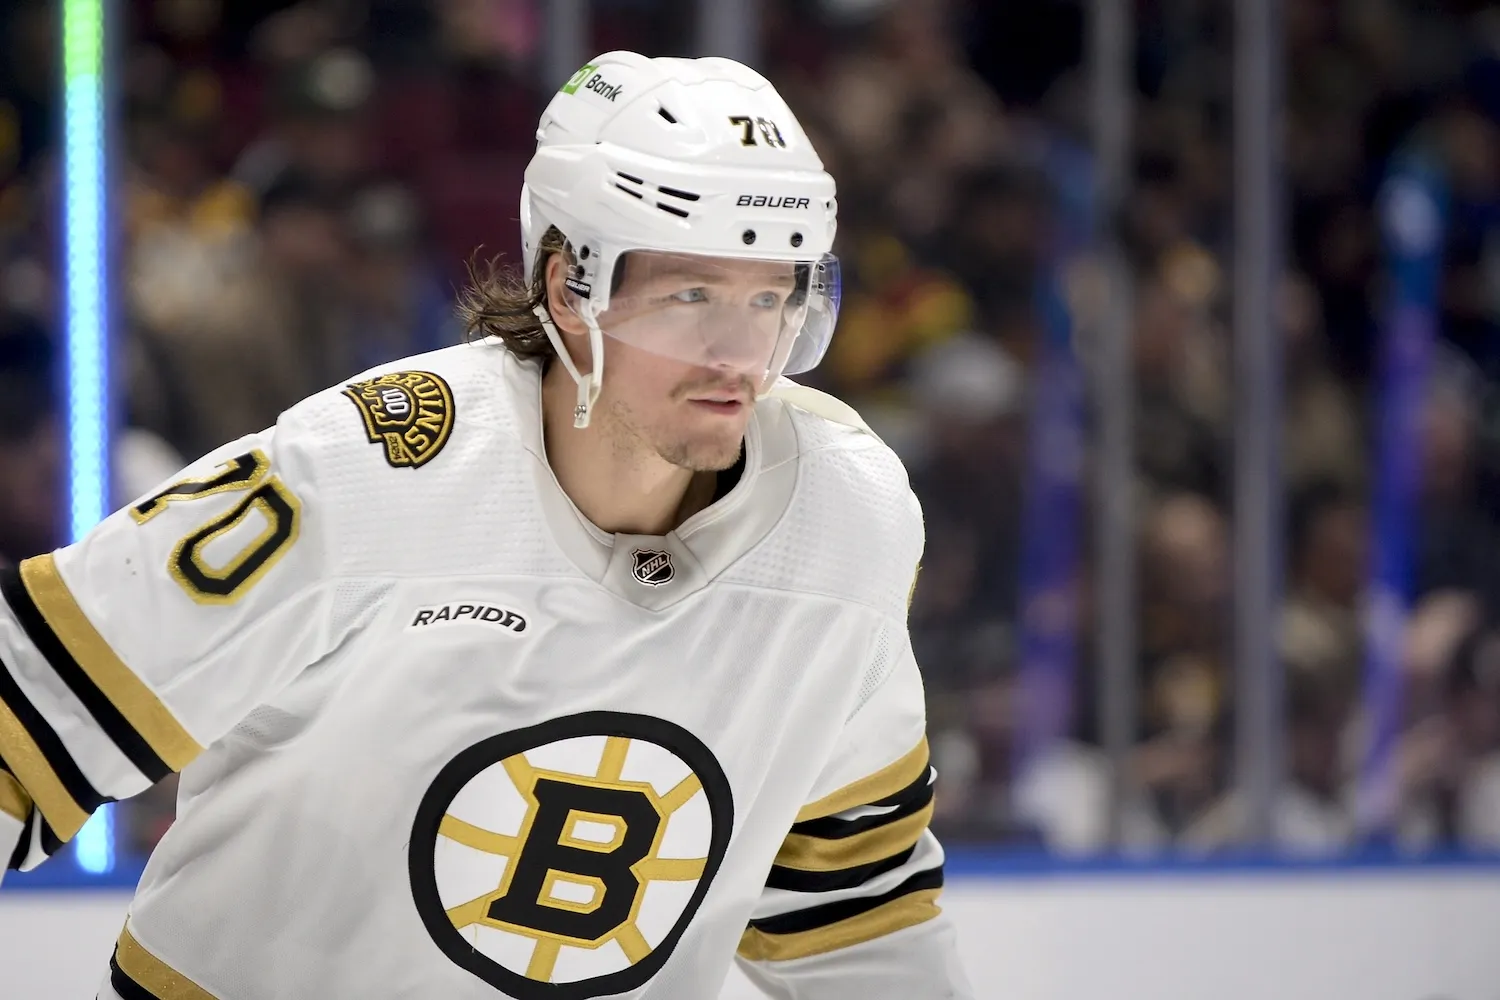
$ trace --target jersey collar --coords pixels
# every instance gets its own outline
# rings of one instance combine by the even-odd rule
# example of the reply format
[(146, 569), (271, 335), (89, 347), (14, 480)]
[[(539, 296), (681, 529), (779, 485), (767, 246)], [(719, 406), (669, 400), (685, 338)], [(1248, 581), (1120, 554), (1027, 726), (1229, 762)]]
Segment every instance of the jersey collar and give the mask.
[(647, 610), (665, 610), (704, 588), (770, 532), (788, 508), (796, 478), (796, 435), (783, 403), (773, 399), (760, 400), (747, 425), (743, 471), (734, 487), (667, 535), (655, 536), (605, 532), (586, 518), (560, 487), (546, 459), (542, 427), (541, 365), (507, 355), (505, 374), (524, 446), (533, 459), (538, 498), (554, 542), (583, 574), (622, 598)]

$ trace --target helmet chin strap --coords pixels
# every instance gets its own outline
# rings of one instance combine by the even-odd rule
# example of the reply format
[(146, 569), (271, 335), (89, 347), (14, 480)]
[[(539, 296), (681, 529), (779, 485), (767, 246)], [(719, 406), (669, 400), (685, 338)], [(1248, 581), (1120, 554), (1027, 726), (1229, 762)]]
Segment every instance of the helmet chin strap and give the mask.
[(585, 303), (580, 314), (584, 320), (589, 332), (590, 351), (593, 362), (591, 371), (586, 374), (581, 373), (571, 356), (545, 305), (539, 303), (535, 308), (535, 312), (559, 359), (577, 385), (577, 401), (574, 411), (574, 425), (578, 430), (589, 427), (593, 405), (597, 402), (602, 386), (603, 354), (603, 336), (590, 303)]

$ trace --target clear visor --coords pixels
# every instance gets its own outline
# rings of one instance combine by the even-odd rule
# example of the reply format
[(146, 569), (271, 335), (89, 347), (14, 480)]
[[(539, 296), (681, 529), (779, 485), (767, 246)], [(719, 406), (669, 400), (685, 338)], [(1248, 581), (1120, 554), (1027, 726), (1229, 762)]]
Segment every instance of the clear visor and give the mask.
[(744, 374), (766, 392), (779, 375), (806, 372), (816, 366), (826, 352), (836, 321), (840, 298), (840, 266), (833, 255), (803, 262), (714, 257), (658, 251), (627, 251), (617, 260), (607, 309), (596, 316), (602, 334), (642, 350), (685, 363)]

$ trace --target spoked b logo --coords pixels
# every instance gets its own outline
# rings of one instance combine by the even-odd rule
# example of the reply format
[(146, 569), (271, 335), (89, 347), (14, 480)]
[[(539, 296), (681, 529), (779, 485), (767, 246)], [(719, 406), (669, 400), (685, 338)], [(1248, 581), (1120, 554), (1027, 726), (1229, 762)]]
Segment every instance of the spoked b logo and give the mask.
[(408, 855), (415, 906), (434, 941), (456, 963), (517, 1000), (580, 1000), (632, 991), (661, 970), (701, 903), (727, 849), (734, 812), (728, 782), (713, 755), (696, 737), (674, 724), (647, 716), (595, 711), (488, 738), (463, 751), (440, 772), (420, 804)]

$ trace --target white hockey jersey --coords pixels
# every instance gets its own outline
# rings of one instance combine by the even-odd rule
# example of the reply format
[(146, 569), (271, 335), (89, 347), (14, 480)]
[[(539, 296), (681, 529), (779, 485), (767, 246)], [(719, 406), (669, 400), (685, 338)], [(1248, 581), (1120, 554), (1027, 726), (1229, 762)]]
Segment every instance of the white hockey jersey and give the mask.
[(132, 795), (180, 769), (179, 817), (148, 863), (100, 996), (165, 1000), (361, 998), (712, 1000), (734, 957), (773, 996), (838, 1000), (927, 1000), (971, 996), (937, 905), (944, 856), (929, 831), (934, 776), (927, 759), (922, 686), (905, 631), (905, 611), (922, 545), (920, 513), (898, 459), (868, 431), (811, 412), (837, 405), (796, 386), (760, 403), (748, 428), (743, 475), (732, 491), (663, 538), (605, 534), (584, 519), (557, 485), (543, 454), (539, 368), (487, 342), (406, 360), (304, 401), (269, 430), (211, 453), (168, 487), (109, 518), (82, 543), (27, 562), (0, 579), (0, 858), (29, 869), (70, 838), (99, 803)]

